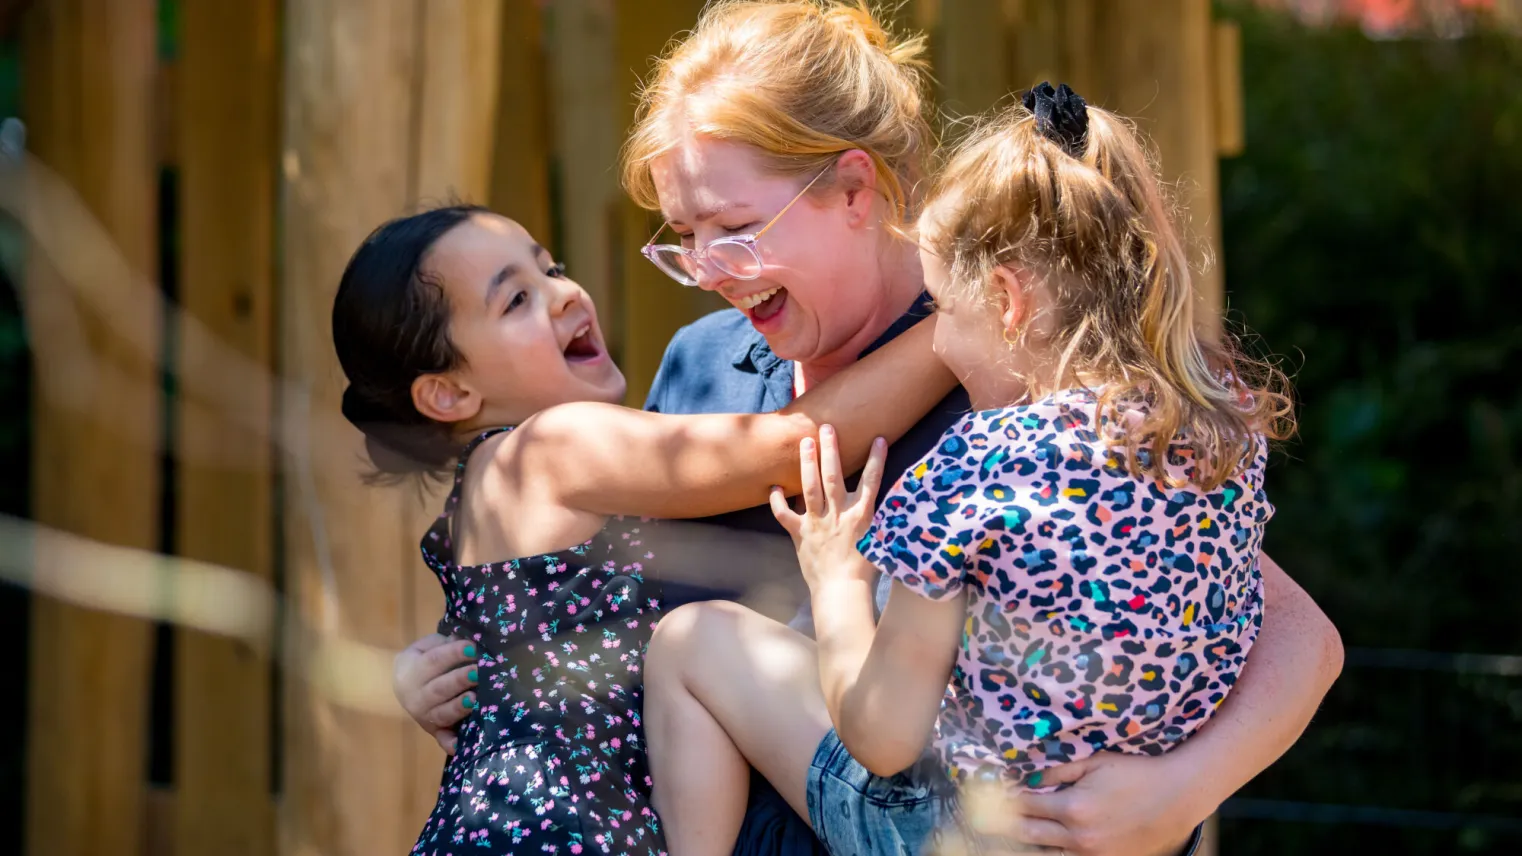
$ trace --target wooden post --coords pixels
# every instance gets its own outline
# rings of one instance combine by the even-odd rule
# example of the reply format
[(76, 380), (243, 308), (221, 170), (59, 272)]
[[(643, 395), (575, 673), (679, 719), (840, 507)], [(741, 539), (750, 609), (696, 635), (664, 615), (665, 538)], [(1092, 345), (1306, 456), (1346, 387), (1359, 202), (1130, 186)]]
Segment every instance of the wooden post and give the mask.
[(1236, 157), (1245, 149), (1245, 125), (1241, 67), (1241, 34), (1239, 25), (1232, 21), (1219, 21), (1214, 24), (1212, 60), (1215, 127), (1218, 155), (1223, 158)]
[(941, 4), (935, 72), (940, 84), (943, 108), (952, 119), (981, 113), (992, 108), (1010, 89), (1010, 41), (1004, 5), (996, 2), (951, 2)]
[[(179, 166), (181, 327), (194, 322), (255, 366), (273, 372), (275, 213), (279, 53), (277, 0), (244, 0), (230, 4), (186, 3), (182, 7), (175, 150)], [(240, 641), (180, 628), (175, 649), (175, 853), (271, 856), (274, 844), (271, 786), (271, 663), (267, 652)], [(182, 449), (221, 449), (210, 463), (204, 454), (179, 454), (177, 548), (181, 556), (239, 569), (266, 583), (273, 583), (274, 515), (272, 442), (269, 433), (249, 426), (248, 419), (273, 426), (272, 385), (237, 383), (230, 393), (241, 398), (242, 419), (217, 418), (222, 409), (197, 402), (191, 384), (181, 384), (176, 416)], [(202, 352), (209, 338), (182, 329), (177, 363), (186, 370), (215, 364), (218, 354)]]
[(559, 246), (550, 213), (551, 122), (545, 70), (544, 29), (539, 0), (503, 0), (496, 141), (492, 175), (491, 206), (519, 223), (547, 247)]
[[(618, 325), (607, 322), (619, 315), (618, 296), (613, 288), (612, 221), (621, 196), (617, 174), (617, 159), (620, 142), (617, 99), (632, 97), (620, 70), (615, 69), (615, 4), (610, 0), (563, 0), (546, 6), (549, 28), (549, 76), (555, 138), (555, 181), (563, 230), (557, 233), (559, 253), (568, 268), (570, 277), (584, 287), (597, 305), (608, 344), (615, 356), (620, 353), (621, 337)], [(624, 3), (624, 16), (654, 16), (658, 4), (644, 4), (637, 12)]]
[[(722, 298), (701, 289), (683, 287), (662, 273), (639, 254), (639, 249), (662, 223), (659, 214), (642, 210), (624, 198), (612, 247), (620, 275), (622, 343), (620, 364), (628, 380), (627, 404), (641, 408), (667, 345), (677, 329), (705, 314), (729, 306)], [(625, 95), (616, 127), (627, 130), (632, 126), (636, 102), (633, 95), (639, 82), (646, 78), (653, 66), (652, 60), (673, 36), (694, 26), (702, 5), (701, 0), (677, 0), (642, 7), (638, 14), (619, 15), (617, 33), (618, 67), (621, 71), (616, 88)]]
[[(362, 0), (293, 0), (286, 5), (284, 270), (279, 342), (288, 389), (280, 405), (285, 445), (293, 451), (285, 465), (287, 594), (292, 604), (291, 654), (308, 658), (303, 669), (288, 672), (281, 835), (284, 852), (328, 854), (398, 852), (411, 845), (424, 821), (423, 797), (436, 789), (443, 754), (432, 748), (431, 760), (420, 754), (418, 729), (390, 701), (388, 660), (379, 654), (336, 663), (323, 657), (342, 639), (364, 643), (381, 652), (395, 652), (438, 616), (438, 602), (420, 606), (426, 570), (419, 559), (420, 512), (415, 492), (364, 487), (361, 436), (344, 425), (326, 445), (327, 426), (338, 410), (344, 382), (335, 360), (328, 328), (333, 296), (343, 266), (361, 239), (383, 219), (412, 211), (420, 199), (448, 192), (485, 200), (495, 115), (470, 89), (483, 84), (471, 75), (494, 76), (500, 6), (469, 0), (376, 4)], [(376, 710), (345, 706), (342, 699), (366, 699)]]
[[(122, 318), (83, 316), (74, 338), (53, 335), (52, 323), (78, 313), (70, 287), (45, 253), (30, 257), (25, 281), (27, 320), (35, 357), (33, 510), (36, 521), (113, 544), (150, 549), (158, 547), (158, 446), (161, 426), (157, 352), (146, 358), (128, 343), (157, 341), (161, 323), (153, 312)], [(39, 596), (32, 610), (26, 835), (31, 854), (134, 854), (140, 852), (143, 830), (151, 626), (143, 619), (95, 612)], [(156, 59), (155, 3), (150, 0), (37, 0), (23, 25), (25, 114), (36, 156), (73, 186), (137, 273), (156, 279), (157, 182), (154, 168), (152, 98)], [(70, 369), (90, 365), (94, 384), (82, 390)], [(35, 560), (39, 573), (47, 573), (55, 558), (39, 547)]]

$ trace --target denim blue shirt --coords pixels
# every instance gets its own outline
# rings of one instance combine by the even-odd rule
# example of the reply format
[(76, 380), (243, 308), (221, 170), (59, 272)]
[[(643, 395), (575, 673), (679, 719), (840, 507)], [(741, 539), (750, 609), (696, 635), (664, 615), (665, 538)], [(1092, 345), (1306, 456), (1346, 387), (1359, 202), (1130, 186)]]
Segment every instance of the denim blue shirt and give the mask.
[[(777, 356), (740, 311), (730, 308), (706, 316), (678, 331), (667, 348), (644, 409), (664, 413), (764, 413), (781, 409), (793, 400), (794, 364)], [(905, 435), (890, 447), (879, 499), (903, 472), (931, 450), (948, 428), (971, 408), (965, 391), (958, 387)], [(766, 505), (704, 519), (701, 523), (778, 538), (771, 549), (742, 551), (753, 557), (764, 553), (770, 567), (746, 572), (749, 581), (757, 574), (798, 573), (791, 542)], [(744, 589), (729, 581), (707, 586), (667, 585), (667, 602), (673, 606), (686, 602), (716, 597), (735, 600)], [(922, 294), (915, 304), (862, 354), (870, 353), (926, 317), (928, 296)], [(794, 627), (813, 634), (806, 602)], [(885, 578), (878, 586), (878, 608), (885, 606), (889, 583)]]

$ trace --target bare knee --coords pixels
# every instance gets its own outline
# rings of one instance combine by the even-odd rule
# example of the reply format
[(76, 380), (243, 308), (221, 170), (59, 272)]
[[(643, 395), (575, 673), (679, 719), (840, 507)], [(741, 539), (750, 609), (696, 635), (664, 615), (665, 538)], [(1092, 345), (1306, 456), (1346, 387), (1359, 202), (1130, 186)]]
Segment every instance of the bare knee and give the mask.
[(649, 641), (646, 657), (646, 682), (666, 680), (703, 660), (702, 654), (732, 649), (738, 642), (740, 624), (747, 608), (728, 601), (709, 601), (685, 604), (671, 611), (660, 620)]

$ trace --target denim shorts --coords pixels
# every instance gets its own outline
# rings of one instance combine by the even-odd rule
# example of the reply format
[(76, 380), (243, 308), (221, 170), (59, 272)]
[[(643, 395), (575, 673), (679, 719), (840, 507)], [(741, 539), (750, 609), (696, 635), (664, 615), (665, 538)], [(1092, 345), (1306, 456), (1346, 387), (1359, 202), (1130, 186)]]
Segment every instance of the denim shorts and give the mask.
[[(815, 834), (832, 856), (919, 856), (942, 828), (958, 823), (955, 789), (935, 759), (928, 755), (910, 769), (887, 779), (871, 773), (851, 756), (832, 728), (819, 743), (808, 772), (806, 796), (809, 818)], [(1179, 856), (1195, 856), (1201, 844), (1203, 825), (1195, 829)]]
[(807, 799), (809, 818), (816, 835), (833, 856), (874, 856), (890, 854), (919, 855), (949, 811), (954, 789), (930, 758), (888, 779), (872, 774), (851, 756), (832, 728), (819, 744), (808, 772)]

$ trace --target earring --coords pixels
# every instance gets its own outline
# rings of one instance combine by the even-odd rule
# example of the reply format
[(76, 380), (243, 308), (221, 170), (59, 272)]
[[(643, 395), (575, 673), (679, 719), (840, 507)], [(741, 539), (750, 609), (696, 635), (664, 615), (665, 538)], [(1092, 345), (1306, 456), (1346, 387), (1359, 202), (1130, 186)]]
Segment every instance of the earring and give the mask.
[(1009, 330), (1005, 329), (1002, 333), (1003, 340), (1012, 350), (1020, 345), (1017, 340), (1011, 339)]

